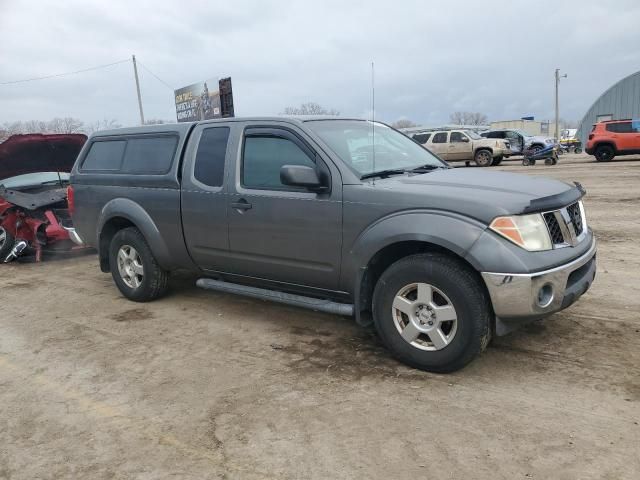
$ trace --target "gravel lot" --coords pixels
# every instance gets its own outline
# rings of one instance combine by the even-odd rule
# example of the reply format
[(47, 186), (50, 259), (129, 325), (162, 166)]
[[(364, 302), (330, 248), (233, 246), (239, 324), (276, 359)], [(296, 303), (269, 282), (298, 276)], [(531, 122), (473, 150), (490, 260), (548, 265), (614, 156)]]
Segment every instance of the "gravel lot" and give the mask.
[(518, 162), (508, 162), (499, 169), (580, 181), (588, 191), (586, 202), (588, 219), (599, 239), (599, 272), (592, 290), (570, 309), (494, 342), (486, 352), (462, 372), (444, 376), (420, 372), (403, 366), (390, 358), (371, 333), (358, 328), (348, 319), (196, 289), (192, 278), (174, 278), (172, 294), (152, 304), (135, 304), (122, 299), (108, 275), (100, 273), (95, 255), (0, 267), (0, 479), (99, 478), (217, 478), (240, 479), (443, 478), (640, 479), (640, 161), (623, 160), (599, 165), (586, 156), (564, 155), (557, 166), (522, 167)]

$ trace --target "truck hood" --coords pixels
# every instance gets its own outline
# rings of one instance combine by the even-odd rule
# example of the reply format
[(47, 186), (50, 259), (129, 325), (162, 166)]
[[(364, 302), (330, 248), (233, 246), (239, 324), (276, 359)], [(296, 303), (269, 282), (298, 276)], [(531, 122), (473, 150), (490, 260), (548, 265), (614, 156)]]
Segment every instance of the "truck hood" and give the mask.
[(555, 143), (554, 139), (550, 137), (540, 136), (532, 136), (530, 137), (525, 137), (525, 143), (526, 145), (530, 145), (536, 143), (540, 143), (546, 145), (552, 145)]
[(450, 211), (479, 220), (487, 224), (498, 216), (548, 210), (564, 206), (579, 199), (584, 193), (581, 187), (555, 180), (505, 172), (488, 171), (478, 168), (457, 168), (438, 170), (419, 175), (402, 175), (380, 180), (366, 186), (376, 190), (372, 197), (386, 196), (385, 203), (407, 208), (423, 208)]
[(13, 135), (0, 144), (0, 182), (8, 178), (26, 174), (44, 172), (70, 172), (76, 158), (87, 138), (85, 134), (27, 134), (25, 135)]

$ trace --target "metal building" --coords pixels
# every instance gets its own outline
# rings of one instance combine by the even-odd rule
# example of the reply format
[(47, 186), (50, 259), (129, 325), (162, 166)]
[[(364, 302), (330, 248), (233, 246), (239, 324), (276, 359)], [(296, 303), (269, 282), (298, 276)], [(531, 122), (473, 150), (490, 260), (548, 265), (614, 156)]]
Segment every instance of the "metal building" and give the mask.
[(601, 121), (623, 119), (635, 119), (640, 118), (640, 71), (621, 79), (601, 95), (588, 110), (580, 122), (576, 136), (586, 145), (587, 138), (593, 124)]

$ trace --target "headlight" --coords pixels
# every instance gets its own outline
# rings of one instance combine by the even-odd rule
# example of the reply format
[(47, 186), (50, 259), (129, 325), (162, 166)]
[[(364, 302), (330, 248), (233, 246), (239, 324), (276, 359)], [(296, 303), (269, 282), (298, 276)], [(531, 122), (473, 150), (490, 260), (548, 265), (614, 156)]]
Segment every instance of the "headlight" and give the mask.
[(542, 251), (551, 249), (552, 245), (546, 224), (541, 214), (531, 214), (529, 215), (519, 215), (500, 217), (495, 218), (492, 222), (489, 228), (495, 232), (511, 241), (517, 245), (529, 251)]

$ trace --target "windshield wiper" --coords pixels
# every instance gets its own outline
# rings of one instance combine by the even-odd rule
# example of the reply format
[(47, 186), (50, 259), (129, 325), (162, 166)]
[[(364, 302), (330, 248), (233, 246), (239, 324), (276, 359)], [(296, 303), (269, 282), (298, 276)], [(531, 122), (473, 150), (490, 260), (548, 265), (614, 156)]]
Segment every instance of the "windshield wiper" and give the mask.
[(386, 177), (392, 175), (402, 174), (408, 171), (405, 169), (399, 169), (388, 169), (367, 173), (361, 176), (360, 180), (376, 177)]
[(451, 168), (443, 165), (439, 165), (425, 164), (408, 170), (409, 172), (413, 172), (430, 171), (440, 169), (446, 169)]
[(40, 181), (40, 185), (47, 185), (62, 184), (67, 183), (70, 181), (66, 179), (51, 179), (53, 180), (49, 180), (41, 182)]

